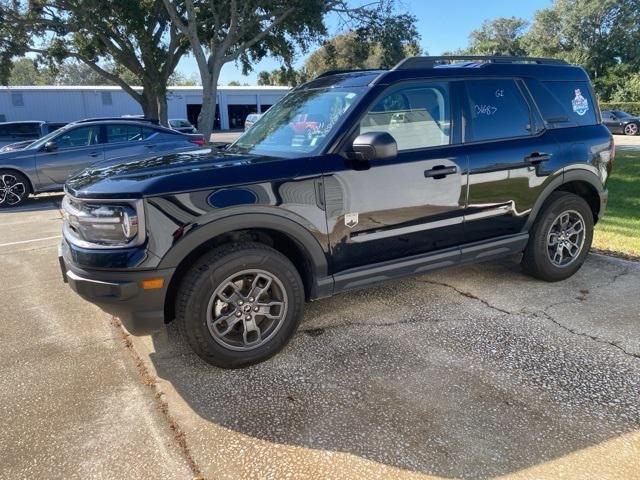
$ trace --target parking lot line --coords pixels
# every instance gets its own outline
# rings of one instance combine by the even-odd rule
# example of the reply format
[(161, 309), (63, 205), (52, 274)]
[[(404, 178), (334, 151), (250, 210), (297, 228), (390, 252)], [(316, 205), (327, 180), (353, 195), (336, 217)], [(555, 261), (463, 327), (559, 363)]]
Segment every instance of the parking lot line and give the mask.
[(40, 238), (28, 240), (18, 241), (0, 244), (0, 247), (10, 246), (35, 242), (43, 241), (62, 238), (62, 236), (60, 235), (55, 235), (57, 236), (53, 236)]

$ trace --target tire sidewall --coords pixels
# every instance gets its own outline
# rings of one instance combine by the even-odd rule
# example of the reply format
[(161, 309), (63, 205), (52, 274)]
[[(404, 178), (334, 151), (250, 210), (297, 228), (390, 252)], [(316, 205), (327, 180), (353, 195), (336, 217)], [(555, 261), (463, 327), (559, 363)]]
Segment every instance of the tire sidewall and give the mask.
[[(282, 349), (293, 335), (301, 319), (304, 302), (304, 290), (299, 274), (287, 258), (275, 251), (250, 248), (231, 252), (220, 257), (199, 263), (195, 280), (191, 285), (190, 292), (183, 318), (179, 319), (182, 332), (197, 354), (206, 361), (225, 368), (234, 368), (250, 365), (267, 359)], [(225, 280), (236, 273), (248, 269), (259, 269), (264, 270), (277, 277), (282, 283), (288, 298), (287, 312), (280, 328), (269, 341), (257, 348), (247, 351), (235, 351), (226, 348), (215, 340), (211, 334), (207, 325), (207, 309), (211, 296), (217, 287)]]
[[(545, 280), (556, 281), (565, 279), (576, 273), (582, 266), (590, 250), (593, 238), (593, 229), (594, 225), (593, 214), (588, 204), (582, 198), (572, 194), (561, 194), (548, 205), (537, 222), (533, 232), (532, 255), (537, 268)], [(547, 237), (553, 223), (560, 214), (570, 210), (575, 210), (583, 217), (585, 224), (585, 240), (578, 258), (566, 267), (559, 267), (553, 264), (549, 258), (547, 251)]]

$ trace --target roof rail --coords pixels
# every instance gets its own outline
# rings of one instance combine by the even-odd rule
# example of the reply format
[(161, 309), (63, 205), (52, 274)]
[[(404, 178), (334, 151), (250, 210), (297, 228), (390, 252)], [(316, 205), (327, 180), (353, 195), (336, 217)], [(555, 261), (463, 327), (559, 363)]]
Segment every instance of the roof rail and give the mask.
[(543, 65), (569, 65), (566, 61), (560, 59), (519, 56), (498, 56), (468, 55), (453, 55), (451, 56), (423, 56), (409, 57), (404, 59), (394, 66), (391, 70), (402, 70), (431, 68), (449, 61), (465, 61), (483, 63), (533, 63)]
[(381, 68), (367, 68), (365, 69), (335, 69), (326, 71), (313, 78), (315, 79), (336, 74), (349, 73), (359, 72), (376, 71), (385, 70)]

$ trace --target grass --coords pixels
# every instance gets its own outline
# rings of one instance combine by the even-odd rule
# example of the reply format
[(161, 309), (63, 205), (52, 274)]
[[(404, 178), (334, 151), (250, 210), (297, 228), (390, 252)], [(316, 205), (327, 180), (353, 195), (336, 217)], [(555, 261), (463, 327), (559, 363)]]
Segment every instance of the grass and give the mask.
[(608, 205), (604, 218), (600, 220), (596, 226), (593, 245), (596, 249), (631, 258), (640, 259), (640, 152), (617, 152), (613, 170), (608, 183), (609, 195)]

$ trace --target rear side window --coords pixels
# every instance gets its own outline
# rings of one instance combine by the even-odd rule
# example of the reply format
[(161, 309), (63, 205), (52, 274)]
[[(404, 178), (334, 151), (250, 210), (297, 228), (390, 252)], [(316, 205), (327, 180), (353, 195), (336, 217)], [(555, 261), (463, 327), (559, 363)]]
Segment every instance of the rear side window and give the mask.
[(152, 136), (155, 132), (155, 130), (151, 128), (134, 125), (107, 125), (107, 143), (132, 142), (145, 140)]
[(466, 110), (468, 119), (465, 129), (465, 141), (482, 141), (527, 136), (533, 133), (531, 113), (529, 107), (515, 81), (506, 79), (502, 80), (489, 79), (485, 80), (473, 80), (465, 81), (468, 103)]
[(595, 107), (588, 82), (549, 81), (541, 82), (527, 78), (526, 83), (540, 110), (544, 120), (554, 128), (571, 127), (586, 125), (592, 125), (597, 123)]
[(40, 135), (40, 124), (36, 123), (16, 123), (14, 124), (8, 124), (0, 126), (0, 135), (6, 136), (10, 136), (16, 138), (26, 138), (24, 139), (38, 138)]

